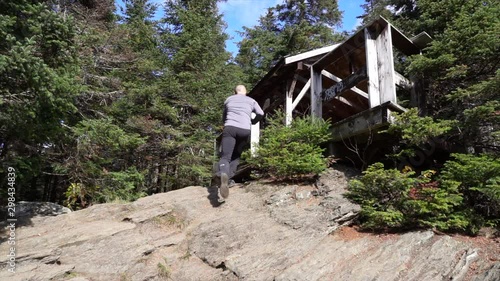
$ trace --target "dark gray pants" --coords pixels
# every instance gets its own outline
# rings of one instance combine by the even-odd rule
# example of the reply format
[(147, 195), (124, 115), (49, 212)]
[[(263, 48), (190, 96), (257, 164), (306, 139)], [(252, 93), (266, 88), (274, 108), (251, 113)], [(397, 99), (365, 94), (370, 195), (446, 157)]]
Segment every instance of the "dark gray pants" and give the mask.
[(222, 173), (226, 173), (231, 179), (236, 172), (237, 168), (239, 164), (241, 155), (245, 147), (248, 143), (248, 139), (252, 131), (232, 126), (226, 126), (222, 132), (221, 149), (221, 155), (218, 167), (219, 168), (218, 177)]

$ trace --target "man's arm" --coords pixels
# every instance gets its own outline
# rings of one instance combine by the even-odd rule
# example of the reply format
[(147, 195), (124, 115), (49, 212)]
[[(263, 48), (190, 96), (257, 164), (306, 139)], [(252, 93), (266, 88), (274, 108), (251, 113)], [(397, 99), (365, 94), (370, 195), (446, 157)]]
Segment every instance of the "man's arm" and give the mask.
[(223, 125), (224, 125), (227, 118), (227, 108), (224, 104), (224, 107), (222, 117), (222, 121)]
[(251, 120), (252, 122), (252, 124), (256, 124), (263, 118), (264, 114), (264, 113), (259, 104), (255, 101), (254, 102), (253, 112), (257, 115)]

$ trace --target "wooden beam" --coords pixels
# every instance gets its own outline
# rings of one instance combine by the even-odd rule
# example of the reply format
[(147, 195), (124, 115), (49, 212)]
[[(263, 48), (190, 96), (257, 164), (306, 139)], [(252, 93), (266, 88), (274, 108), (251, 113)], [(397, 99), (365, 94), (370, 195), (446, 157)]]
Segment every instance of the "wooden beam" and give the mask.
[(413, 82), (408, 79), (399, 73), (395, 71), (394, 74), (395, 84), (400, 87), (407, 90), (411, 90), (413, 87)]
[(296, 55), (285, 58), (285, 64), (289, 64), (295, 62), (307, 59), (316, 56), (323, 55), (331, 51), (341, 44), (334, 44), (336, 45), (332, 45), (320, 48), (306, 52)]
[(297, 76), (294, 76), (294, 78), (291, 83), (289, 87), (288, 88), (289, 83), (287, 83), (286, 95), (285, 100), (285, 109), (286, 113), (285, 118), (285, 125), (287, 126), (291, 125), (293, 117), (293, 95), (297, 81)]
[(316, 61), (316, 62), (312, 65), (318, 69), (325, 69), (329, 65), (335, 64), (339, 60), (343, 59), (350, 54), (354, 52), (358, 49), (364, 47), (364, 41), (363, 34), (359, 31), (350, 37), (339, 46)]
[(302, 63), (301, 61), (297, 63), (296, 71), (299, 71), (304, 70), (304, 66), (303, 61)]
[(365, 111), (361, 112), (336, 123), (332, 125), (332, 141), (338, 141), (364, 133), (373, 132), (384, 126), (385, 126), (392, 122), (391, 112), (401, 112), (395, 104), (388, 102)]
[(305, 85), (300, 92), (296, 98), (293, 102), (291, 108), (292, 108), (291, 110), (293, 111), (301, 100), (305, 95), (310, 88), (311, 83), (311, 79), (308, 79)]
[(415, 42), (407, 37), (401, 32), (398, 29), (391, 25), (389, 25), (391, 29), (392, 39), (393, 39), (394, 47), (395, 47), (405, 55), (408, 56), (418, 54), (420, 53), (420, 49), (415, 43)]
[(358, 111), (362, 111), (363, 109), (358, 105), (354, 103), (353, 103), (344, 97), (340, 96), (338, 96), (334, 98), (344, 104), (349, 106), (353, 108)]
[(322, 87), (322, 78), (321, 71), (315, 71), (314, 67), (311, 67), (311, 85), (310, 89), (311, 97), (311, 115), (314, 117), (318, 118), (322, 118), (322, 101), (321, 97)]
[(356, 86), (360, 82), (367, 79), (366, 68), (361, 68), (354, 73), (342, 80), (338, 82), (333, 86), (321, 92), (321, 96), (324, 102), (332, 99), (337, 96), (338, 96), (347, 90)]
[[(338, 77), (325, 70), (322, 70), (322, 75), (336, 82), (340, 82), (343, 80)], [(369, 98), (368, 94), (360, 89), (356, 87), (351, 87), (353, 88), (348, 89), (359, 95), (367, 99)]]
[(391, 30), (391, 25), (389, 24), (384, 28), (383, 28), (375, 41), (376, 45), (376, 50), (379, 69), (378, 70), (379, 87), (380, 99), (380, 103), (390, 102), (397, 103), (396, 93), (396, 89), (394, 76), (395, 70), (394, 71), (393, 50)]
[(333, 81), (338, 82), (342, 81), (343, 80), (338, 77), (334, 75), (326, 70), (322, 70), (321, 74), (326, 77)]
[(424, 31), (423, 31), (410, 39), (411, 42), (417, 47), (421, 50), (428, 46), (433, 40), (431, 36), (427, 33)]
[(294, 92), (297, 81), (297, 78), (300, 76), (296, 75), (295, 75), (291, 83), (289, 90), (290, 93), (293, 93)]
[[(260, 136), (260, 122), (257, 123), (252, 125), (251, 128), (251, 134), (250, 139), (251, 137), (250, 145), (250, 149), (252, 157), (255, 157), (257, 153), (257, 149), (259, 144)], [(252, 118), (256, 117), (255, 116), (255, 113), (252, 113)]]
[(364, 29), (365, 41), (365, 49), (367, 66), (368, 84), (369, 106), (371, 108), (380, 105), (379, 87), (378, 74), (378, 62), (376, 40), (377, 34), (372, 32), (367, 28)]
[(297, 74), (295, 74), (294, 77), (294, 79), (296, 79), (301, 82), (304, 83), (306, 83), (310, 80), (308, 79), (303, 77)]

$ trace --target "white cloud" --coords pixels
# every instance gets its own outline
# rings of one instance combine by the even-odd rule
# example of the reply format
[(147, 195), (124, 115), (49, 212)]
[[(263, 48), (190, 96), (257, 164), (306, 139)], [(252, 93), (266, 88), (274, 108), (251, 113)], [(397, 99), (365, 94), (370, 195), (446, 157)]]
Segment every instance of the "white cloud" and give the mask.
[(227, 25), (226, 32), (229, 34), (230, 38), (226, 43), (226, 49), (234, 54), (238, 51), (236, 44), (242, 39), (236, 31), (243, 31), (243, 26), (252, 27), (258, 24), (258, 21), (261, 15), (264, 15), (269, 7), (273, 7), (284, 2), (284, 0), (229, 0), (226, 2), (218, 2), (219, 13), (223, 14), (223, 18)]
[(283, 2), (283, 0), (229, 0), (226, 2), (222, 2), (218, 4), (219, 10), (224, 16), (225, 21), (227, 22), (231, 29), (237, 30), (241, 30), (241, 27), (245, 26), (250, 27), (255, 26), (258, 22), (259, 17), (265, 13), (269, 7), (273, 7)]
[(361, 26), (362, 26), (363, 20), (362, 18), (357, 18), (355, 22), (351, 28), (351, 30), (355, 30)]

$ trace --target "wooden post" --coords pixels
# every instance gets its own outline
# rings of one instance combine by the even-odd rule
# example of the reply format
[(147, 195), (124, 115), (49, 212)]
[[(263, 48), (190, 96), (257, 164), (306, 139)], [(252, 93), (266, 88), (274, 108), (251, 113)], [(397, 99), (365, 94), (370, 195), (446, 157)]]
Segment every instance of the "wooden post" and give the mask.
[(322, 118), (322, 100), (321, 96), (322, 88), (322, 77), (321, 70), (317, 71), (315, 71), (314, 67), (311, 67), (311, 116), (319, 118)]
[(370, 31), (367, 27), (364, 31), (365, 35), (366, 58), (368, 79), (369, 77), (368, 85), (369, 103), (371, 108), (389, 101), (396, 103), (396, 91), (395, 78), (391, 29), (391, 25), (388, 24), (381, 30)]
[[(366, 79), (367, 76), (365, 68), (361, 68), (344, 79), (339, 81), (333, 86), (321, 92), (321, 97), (324, 101), (328, 101), (334, 98), (340, 96), (344, 92), (354, 87), (360, 82)], [(323, 71), (321, 75), (324, 75)]]
[(395, 76), (393, 54), (392, 39), (391, 30), (391, 26), (392, 25), (388, 24), (381, 32), (378, 36), (376, 40), (377, 61), (379, 62), (378, 77), (379, 82), (380, 102), (382, 104), (389, 101), (397, 104), (396, 95), (396, 88), (394, 74)]
[(369, 107), (372, 108), (380, 104), (379, 85), (378, 76), (378, 62), (376, 40), (376, 34), (373, 33), (367, 28), (364, 29), (365, 41), (366, 64), (368, 79), (368, 87), (369, 103)]
[(294, 101), (293, 100), (292, 106), (292, 110), (295, 109), (295, 108), (305, 95), (310, 88), (311, 83), (311, 79), (309, 79), (304, 86)]
[(291, 83), (291, 84), (287, 82), (286, 87), (285, 108), (286, 113), (285, 120), (285, 124), (286, 126), (290, 126), (292, 122), (293, 118), (293, 92), (295, 91), (295, 87), (297, 80), (297, 79), (296, 75)]
[[(260, 122), (257, 123), (251, 126), (250, 148), (250, 149), (252, 157), (254, 157), (256, 156), (257, 148), (259, 143), (260, 135)], [(252, 113), (252, 118), (255, 118), (255, 113)]]

